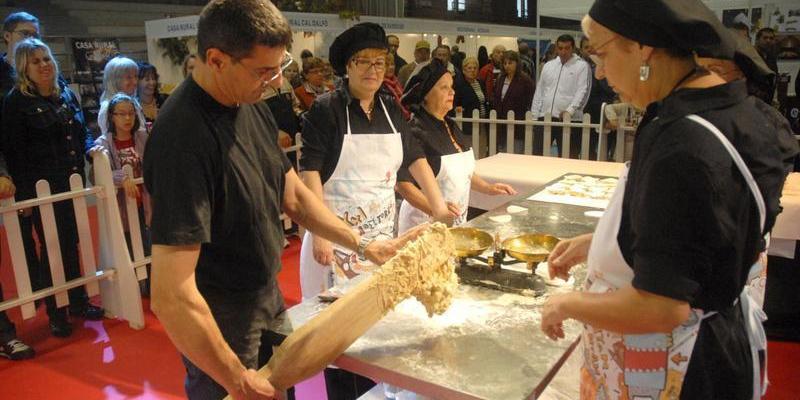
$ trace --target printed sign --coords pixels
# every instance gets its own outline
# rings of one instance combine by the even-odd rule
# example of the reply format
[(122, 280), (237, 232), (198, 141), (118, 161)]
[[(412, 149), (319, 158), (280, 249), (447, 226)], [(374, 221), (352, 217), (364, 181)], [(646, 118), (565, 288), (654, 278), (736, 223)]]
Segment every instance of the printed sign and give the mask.
[(75, 62), (74, 81), (78, 86), (81, 100), (81, 105), (87, 125), (92, 132), (98, 132), (97, 121), (97, 114), (99, 110), (99, 99), (102, 92), (103, 71), (107, 62), (119, 53), (119, 43), (117, 38), (74, 38), (72, 42), (72, 50)]

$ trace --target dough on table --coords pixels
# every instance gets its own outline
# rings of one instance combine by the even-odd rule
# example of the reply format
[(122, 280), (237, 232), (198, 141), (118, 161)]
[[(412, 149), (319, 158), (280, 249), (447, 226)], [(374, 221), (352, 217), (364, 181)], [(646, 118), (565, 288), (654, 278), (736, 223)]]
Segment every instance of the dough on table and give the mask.
[(500, 223), (506, 223), (511, 221), (511, 216), (507, 214), (501, 214), (503, 215), (498, 215), (489, 217), (489, 219), (495, 222)]
[(571, 196), (580, 197), (587, 197), (587, 191), (583, 185), (574, 185), (569, 188), (569, 190), (565, 193)]
[(565, 194), (569, 187), (564, 185), (557, 183), (550, 186), (545, 189), (550, 193), (556, 195), (561, 195)]
[(607, 184), (611, 184), (615, 185), (618, 183), (618, 179), (616, 178), (605, 178), (601, 180), (602, 183)]
[(607, 193), (606, 192), (602, 190), (593, 189), (587, 192), (588, 197), (592, 198), (593, 199), (604, 199), (608, 197)]
[(506, 211), (510, 214), (515, 214), (525, 212), (529, 209), (522, 207), (514, 205), (511, 205), (507, 207)]

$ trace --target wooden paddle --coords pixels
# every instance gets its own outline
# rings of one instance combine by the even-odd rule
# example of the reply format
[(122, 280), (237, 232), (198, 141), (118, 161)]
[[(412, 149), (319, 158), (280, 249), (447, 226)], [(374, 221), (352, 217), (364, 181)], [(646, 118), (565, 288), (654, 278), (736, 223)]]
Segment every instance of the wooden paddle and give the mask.
[[(416, 240), (408, 244), (374, 274), (354, 288), (286, 338), (266, 365), (257, 372), (269, 381), (278, 391), (282, 391), (314, 375), (331, 363), (392, 308), (422, 286), (429, 286), (436, 283), (430, 281), (438, 268), (449, 261), (454, 251), (453, 239), (444, 224), (434, 224)], [(426, 269), (423, 265), (431, 266)], [(232, 399), (229, 395), (226, 400)]]

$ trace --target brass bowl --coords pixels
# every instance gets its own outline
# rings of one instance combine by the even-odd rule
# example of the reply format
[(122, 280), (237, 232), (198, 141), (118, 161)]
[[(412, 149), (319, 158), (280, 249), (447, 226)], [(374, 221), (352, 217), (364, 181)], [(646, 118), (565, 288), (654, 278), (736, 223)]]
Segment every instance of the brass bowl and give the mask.
[(525, 234), (507, 239), (502, 242), (502, 249), (509, 255), (517, 260), (524, 261), (530, 264), (545, 261), (550, 253), (559, 241), (559, 239), (551, 235), (539, 234)]
[(458, 257), (470, 257), (479, 255), (491, 247), (493, 243), (493, 237), (487, 232), (476, 228), (460, 227), (449, 228), (449, 230), (453, 237), (455, 244), (455, 255)]

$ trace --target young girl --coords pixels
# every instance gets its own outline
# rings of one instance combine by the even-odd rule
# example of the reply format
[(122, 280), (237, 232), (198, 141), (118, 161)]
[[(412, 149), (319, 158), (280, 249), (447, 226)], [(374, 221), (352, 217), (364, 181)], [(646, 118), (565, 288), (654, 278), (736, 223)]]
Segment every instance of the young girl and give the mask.
[(128, 95), (120, 92), (112, 97), (108, 104), (107, 122), (108, 130), (95, 140), (95, 146), (91, 151), (103, 151), (108, 154), (113, 172), (114, 183), (122, 188), (118, 193), (117, 198), (120, 209), (120, 213), (130, 251), (131, 249), (129, 222), (127, 219), (126, 200), (136, 201), (139, 209), (139, 219), (145, 256), (150, 254), (149, 234), (150, 210), (149, 197), (143, 186), (136, 185), (131, 178), (126, 176), (123, 168), (126, 164), (133, 168), (133, 178), (142, 177), (142, 158), (147, 140), (147, 132), (140, 129), (138, 103)]

